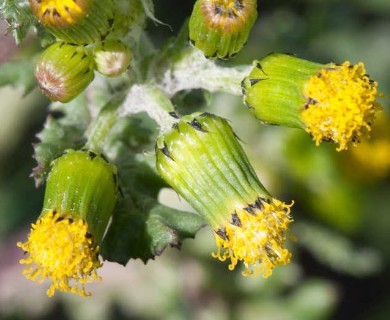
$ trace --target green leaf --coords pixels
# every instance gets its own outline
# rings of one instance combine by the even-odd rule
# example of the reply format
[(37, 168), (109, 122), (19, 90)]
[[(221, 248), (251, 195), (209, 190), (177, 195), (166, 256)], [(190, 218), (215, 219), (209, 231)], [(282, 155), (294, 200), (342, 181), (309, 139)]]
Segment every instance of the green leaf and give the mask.
[(8, 30), (10, 31), (18, 45), (22, 42), (25, 37), (31, 26), (37, 24), (37, 19), (33, 16), (28, 0), (2, 0), (0, 4), (0, 13), (3, 19), (7, 21), (9, 25)]
[(34, 75), (34, 66), (32, 60), (21, 60), (7, 63), (1, 66), (0, 71), (0, 86), (10, 85), (17, 88), (21, 90), (23, 95), (26, 95), (32, 91), (36, 86)]
[(157, 19), (154, 14), (154, 5), (152, 0), (141, 0), (142, 5), (145, 13), (148, 18), (157, 23), (168, 26), (168, 25)]
[(102, 254), (105, 259), (123, 264), (127, 263), (129, 259), (140, 259), (145, 262), (161, 254), (167, 246), (180, 247), (181, 242), (186, 238), (194, 237), (196, 232), (204, 225), (203, 219), (194, 214), (173, 209), (160, 204), (157, 200), (159, 192), (162, 188), (167, 186), (157, 173), (154, 167), (154, 143), (158, 133), (156, 124), (145, 112), (121, 120), (117, 125), (108, 144), (108, 155), (114, 155), (113, 160), (118, 167), (119, 183), (122, 192), (113, 216), (112, 222), (102, 245)]
[(84, 133), (87, 127), (89, 119), (89, 113), (87, 107), (86, 98), (83, 94), (66, 104), (52, 104), (51, 108), (51, 112), (48, 116), (43, 130), (37, 134), (40, 142), (34, 145), (34, 157), (38, 164), (33, 170), (32, 175), (35, 180), (36, 186), (39, 186), (44, 180), (50, 168), (51, 161), (61, 155), (66, 149), (73, 148), (79, 148), (83, 146), (85, 142), (84, 137)]
[(104, 259), (126, 265), (129, 259), (135, 259), (139, 258), (145, 263), (156, 256), (161, 255), (165, 248), (169, 246), (180, 248), (182, 241), (186, 238), (193, 238), (198, 230), (205, 224), (200, 216), (187, 212), (176, 210), (154, 202), (149, 199), (144, 202), (145, 206), (143, 208), (138, 205), (131, 206), (129, 199), (122, 199), (113, 217), (111, 226), (102, 244), (102, 254)]

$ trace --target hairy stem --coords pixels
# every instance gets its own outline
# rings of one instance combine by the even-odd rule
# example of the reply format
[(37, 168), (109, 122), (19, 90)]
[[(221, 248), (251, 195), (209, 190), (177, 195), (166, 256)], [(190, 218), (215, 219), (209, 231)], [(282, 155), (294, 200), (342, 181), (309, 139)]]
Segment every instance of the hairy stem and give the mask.
[(241, 82), (249, 73), (252, 67), (249, 65), (234, 67), (224, 67), (217, 64), (213, 61), (206, 59), (201, 51), (192, 47), (187, 47), (177, 60), (171, 63), (157, 80), (156, 87), (165, 92), (170, 97), (181, 90), (202, 89), (212, 92), (224, 92), (236, 95), (242, 95)]
[(118, 110), (120, 117), (128, 116), (136, 113), (145, 112), (153, 119), (157, 122), (160, 127), (160, 131), (163, 132), (170, 129), (177, 120), (168, 113), (175, 111), (171, 102), (164, 92), (151, 85), (145, 84), (138, 84), (131, 87), (123, 103)]

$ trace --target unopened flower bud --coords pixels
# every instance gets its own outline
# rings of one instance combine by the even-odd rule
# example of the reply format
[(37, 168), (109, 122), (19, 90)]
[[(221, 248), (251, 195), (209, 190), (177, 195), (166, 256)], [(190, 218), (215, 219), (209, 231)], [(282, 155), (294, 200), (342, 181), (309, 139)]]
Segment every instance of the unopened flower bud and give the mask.
[(116, 77), (126, 71), (130, 64), (131, 58), (131, 51), (129, 47), (121, 41), (117, 40), (106, 40), (96, 47), (94, 51), (94, 55), (95, 67), (98, 72), (108, 77)]
[(87, 48), (62, 42), (56, 42), (45, 50), (41, 55), (37, 61), (35, 69), (35, 77), (39, 87), (48, 98), (53, 101), (59, 101), (64, 103), (70, 101), (78, 95), (91, 83), (94, 78), (94, 63), (93, 58)]
[(194, 6), (189, 25), (189, 37), (191, 42), (204, 53), (207, 58), (219, 58), (226, 59), (231, 57), (238, 53), (247, 41), (251, 29), (257, 17), (257, 0), (197, 0)]

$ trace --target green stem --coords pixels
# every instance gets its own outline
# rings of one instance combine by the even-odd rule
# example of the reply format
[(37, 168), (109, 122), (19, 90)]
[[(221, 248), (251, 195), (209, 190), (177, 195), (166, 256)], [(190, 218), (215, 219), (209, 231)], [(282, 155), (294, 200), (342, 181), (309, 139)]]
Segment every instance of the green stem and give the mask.
[(212, 92), (224, 92), (239, 96), (242, 95), (241, 82), (251, 71), (252, 66), (248, 65), (233, 67), (224, 67), (217, 64), (213, 61), (205, 58), (201, 51), (192, 47), (186, 47), (179, 56), (177, 60), (172, 62), (163, 72), (161, 76), (157, 76), (156, 87), (165, 92), (170, 97), (181, 90), (202, 89)]
[(104, 148), (107, 137), (111, 131), (111, 130), (120, 117), (117, 110), (120, 101), (111, 101), (103, 108), (97, 116), (91, 123), (88, 128), (86, 132), (87, 142), (85, 146), (87, 149), (92, 150), (99, 153), (104, 153)]
[(164, 132), (170, 129), (177, 120), (170, 115), (169, 112), (174, 112), (174, 108), (170, 100), (164, 92), (151, 85), (143, 84), (138, 84), (131, 87), (123, 103), (118, 110), (120, 117), (128, 116), (134, 114), (142, 112), (146, 112), (151, 118), (155, 120), (160, 127), (160, 131)]

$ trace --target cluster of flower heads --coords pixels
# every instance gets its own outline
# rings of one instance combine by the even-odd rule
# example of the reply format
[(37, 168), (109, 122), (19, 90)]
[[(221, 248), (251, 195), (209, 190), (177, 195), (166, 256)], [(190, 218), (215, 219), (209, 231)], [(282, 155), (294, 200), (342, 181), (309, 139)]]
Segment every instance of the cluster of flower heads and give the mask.
[[(240, 261), (244, 266), (243, 275), (269, 277), (276, 266), (288, 264), (292, 255), (285, 246), (289, 225), (293, 221), (290, 211), (292, 206), (272, 197), (259, 180), (229, 124), (225, 119), (209, 113), (196, 113), (178, 118), (171, 129), (160, 134), (156, 142), (156, 168), (164, 180), (194, 207), (214, 230), (217, 251), (212, 256), (229, 263), (228, 269), (233, 270)], [(27, 265), (24, 273), (29, 279), (41, 281), (49, 277), (51, 285), (47, 293), (51, 297), (56, 290), (67, 291), (87, 296), (84, 284), (100, 279), (96, 271), (101, 265), (99, 258), (99, 246), (116, 202), (117, 189), (116, 168), (108, 163), (105, 158), (93, 152), (70, 150), (53, 162), (47, 181), (43, 210), (37, 222), (33, 224), (27, 242), (18, 244), (28, 256), (20, 262)], [(273, 54), (253, 63), (253, 69), (241, 83), (244, 103), (261, 122), (303, 129), (312, 136), (317, 145), (322, 141), (332, 141), (338, 144), (338, 151), (347, 149), (350, 144), (356, 144), (364, 132), (369, 132), (376, 113), (382, 108), (376, 100), (380, 95), (377, 91), (377, 83), (369, 78), (362, 63), (320, 64), (283, 54)], [(60, 40), (45, 50), (37, 63), (36, 77), (42, 90), (50, 99), (65, 102), (72, 99), (88, 86), (94, 77), (94, 69), (108, 76), (117, 76), (128, 67), (131, 54), (127, 46), (115, 39), (108, 39), (114, 17), (115, 8), (110, 0), (29, 1), (40, 22)], [(226, 59), (232, 57), (244, 46), (257, 16), (257, 0), (196, 0), (189, 24), (189, 39), (206, 57)]]
[(35, 76), (39, 87), (46, 96), (53, 101), (68, 102), (81, 93), (94, 80), (94, 70), (108, 77), (116, 77), (126, 71), (131, 61), (131, 50), (125, 43), (116, 38), (116, 34), (113, 30), (114, 17), (114, 0), (68, 0), (64, 1), (40, 0), (30, 0), (32, 11), (42, 25), (56, 37), (57, 42), (46, 48), (36, 63)]
[[(281, 125), (303, 129), (312, 136), (317, 145), (322, 141), (331, 141), (338, 144), (337, 151), (346, 150), (351, 143), (356, 144), (364, 133), (368, 133), (371, 129), (371, 124), (375, 117), (375, 113), (382, 108), (376, 100), (380, 95), (377, 91), (377, 83), (369, 78), (362, 62), (354, 65), (347, 61), (340, 65), (332, 63), (323, 65), (284, 54), (272, 54), (258, 61), (253, 61), (254, 68), (242, 82), (244, 101), (257, 118), (266, 123)], [(189, 37), (192, 43), (204, 53), (206, 57), (226, 59), (236, 54), (246, 42), (257, 15), (257, 1), (251, 0), (197, 0), (194, 6), (189, 25)]]

